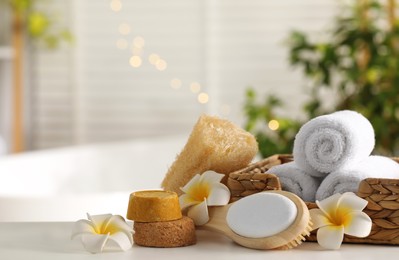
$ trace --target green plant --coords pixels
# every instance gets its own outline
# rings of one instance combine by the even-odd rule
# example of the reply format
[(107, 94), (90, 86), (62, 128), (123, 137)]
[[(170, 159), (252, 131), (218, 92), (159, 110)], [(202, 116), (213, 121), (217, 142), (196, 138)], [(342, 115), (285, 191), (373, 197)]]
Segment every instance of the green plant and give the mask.
[[(40, 2), (45, 2), (40, 0), (0, 0), (1, 7), (10, 7), (14, 17), (13, 30), (18, 30), (22, 29), (30, 39), (32, 39), (34, 43), (52, 49), (57, 48), (62, 41), (70, 43), (73, 41), (73, 36), (67, 28), (60, 28), (60, 27), (55, 16), (49, 14), (41, 8), (39, 6)], [(46, 6), (43, 3), (42, 6)]]
[[(343, 6), (339, 16), (334, 20), (333, 29), (329, 33), (328, 40), (321, 42), (313, 42), (306, 33), (298, 31), (291, 32), (288, 42), (290, 62), (293, 66), (302, 69), (303, 73), (311, 82), (310, 88), (311, 100), (305, 104), (303, 111), (307, 119), (337, 110), (347, 109), (356, 110), (368, 118), (374, 127), (376, 136), (376, 151), (381, 154), (393, 155), (399, 147), (399, 22), (395, 15), (396, 4), (395, 0), (389, 0), (384, 3), (380, 1), (363, 0), (361, 1), (354, 1), (352, 5)], [(281, 151), (291, 151), (293, 137), (279, 130), (271, 134), (267, 132), (257, 131), (252, 127), (253, 122), (257, 120), (269, 121), (273, 118), (277, 118), (273, 113), (280, 103), (271, 103), (267, 101), (263, 105), (255, 104), (253, 93), (248, 92), (245, 112), (247, 119), (247, 129), (254, 132), (257, 137), (261, 139), (260, 145), (278, 146)], [(337, 94), (334, 107), (326, 108), (320, 94), (326, 88)], [(304, 123), (290, 118), (290, 124), (296, 126)], [(266, 117), (264, 111), (266, 106), (268, 111)], [(278, 134), (279, 138), (274, 137)], [(266, 156), (270, 154), (262, 154)]]
[(266, 157), (273, 154), (280, 154), (291, 153), (294, 138), (301, 125), (301, 123), (290, 118), (278, 117), (275, 111), (276, 108), (283, 106), (283, 102), (277, 97), (272, 95), (267, 97), (263, 103), (259, 103), (256, 98), (256, 92), (252, 89), (248, 89), (246, 93), (246, 100), (244, 109), (247, 120), (245, 125), (245, 129), (254, 133), (259, 145), (259, 150), (262, 156)]

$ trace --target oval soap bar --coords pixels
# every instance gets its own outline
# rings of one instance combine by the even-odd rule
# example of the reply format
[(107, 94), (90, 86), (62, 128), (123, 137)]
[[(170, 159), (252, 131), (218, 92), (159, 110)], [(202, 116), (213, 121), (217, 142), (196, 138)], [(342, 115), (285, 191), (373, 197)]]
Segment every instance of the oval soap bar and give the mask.
[(177, 220), (182, 218), (181, 210), (177, 194), (174, 192), (158, 190), (149, 190), (145, 191), (140, 191), (130, 194), (129, 203), (127, 213), (127, 219), (139, 222), (156, 222)]
[(233, 204), (229, 209), (226, 218), (227, 223), (231, 230), (238, 234), (238, 235), (250, 238), (262, 238), (278, 234), (288, 228), (294, 221), (297, 215), (297, 206), (289, 199), (282, 195), (274, 193), (263, 192), (243, 198)]

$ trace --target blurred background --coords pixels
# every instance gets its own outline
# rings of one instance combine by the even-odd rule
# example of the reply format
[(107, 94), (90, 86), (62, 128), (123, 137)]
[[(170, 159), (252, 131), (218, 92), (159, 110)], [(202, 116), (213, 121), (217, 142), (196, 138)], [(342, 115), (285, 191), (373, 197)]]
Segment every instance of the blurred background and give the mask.
[(396, 0), (290, 0), (274, 1), (252, 0), (85, 0), (0, 0), (0, 179), (0, 221), (73, 220), (88, 212), (92, 214), (110, 212), (124, 215), (129, 193), (134, 190), (158, 188), (168, 167), (182, 148), (199, 116), (205, 113), (225, 118), (254, 134), (258, 140), (261, 158), (278, 153), (291, 153), (293, 140), (301, 125), (313, 117), (338, 110), (351, 109), (360, 112), (371, 121), (376, 133), (376, 153), (396, 156), (399, 144), (399, 26)]
[(337, 1), (304, 0), (300, 1), (191, 1), (175, 0), (165, 1), (153, 0), (117, 1), (1, 0), (1, 19), (0, 44), (1, 48), (0, 115), (0, 135), (5, 139), (8, 152), (44, 149), (64, 146), (185, 133), (189, 132), (200, 114), (208, 113), (229, 119), (243, 127), (246, 121), (244, 106), (247, 88), (252, 87), (261, 96), (271, 94), (279, 95), (287, 102), (281, 114), (301, 117), (300, 109), (310, 93), (305, 88), (302, 74), (290, 68), (287, 41), (290, 31), (294, 29), (302, 30), (308, 33), (319, 32), (327, 28), (339, 5)]

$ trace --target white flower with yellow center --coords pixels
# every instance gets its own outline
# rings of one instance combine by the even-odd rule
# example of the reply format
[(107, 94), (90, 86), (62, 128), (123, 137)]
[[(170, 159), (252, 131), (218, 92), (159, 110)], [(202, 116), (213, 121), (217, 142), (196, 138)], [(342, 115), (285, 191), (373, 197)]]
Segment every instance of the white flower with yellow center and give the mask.
[(310, 213), (313, 224), (314, 222), (313, 228), (315, 229), (319, 228), (317, 232), (317, 242), (323, 247), (329, 249), (339, 249), (342, 243), (345, 234), (357, 237), (365, 237), (369, 235), (371, 230), (372, 222), (370, 218), (366, 213), (362, 212), (367, 205), (367, 201), (357, 196), (351, 192), (347, 192), (342, 195), (338, 193), (321, 201), (315, 201), (319, 208), (320, 209), (311, 209)]
[(220, 182), (224, 176), (223, 174), (219, 174), (213, 171), (206, 171), (201, 175), (197, 174), (181, 189), (185, 194), (181, 195), (179, 198), (180, 205), (183, 211), (188, 208), (187, 216), (193, 219), (195, 224), (198, 226), (205, 224), (209, 221), (208, 206), (220, 206), (228, 204), (230, 197), (230, 192), (228, 188)]
[(132, 247), (133, 241), (133, 229), (125, 221), (123, 217), (116, 215), (109, 214), (99, 215), (92, 215), (87, 214), (89, 220), (81, 219), (75, 223), (72, 234), (72, 239), (76, 237), (80, 237), (84, 247), (88, 251), (92, 253), (101, 253), (106, 247), (113, 250), (118, 249), (125, 251)]

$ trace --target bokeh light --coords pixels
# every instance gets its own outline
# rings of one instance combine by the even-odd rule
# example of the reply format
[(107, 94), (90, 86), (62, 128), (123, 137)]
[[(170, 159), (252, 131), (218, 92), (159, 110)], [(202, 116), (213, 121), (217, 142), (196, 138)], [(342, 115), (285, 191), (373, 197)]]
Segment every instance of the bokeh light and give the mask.
[(173, 89), (177, 89), (181, 88), (182, 84), (182, 81), (180, 79), (176, 78), (175, 78), (171, 80), (170, 84)]
[(113, 0), (110, 2), (110, 6), (111, 10), (115, 12), (119, 12), (121, 10), (122, 6), (122, 5), (121, 1), (117, 0)]
[(165, 60), (161, 59), (160, 59), (155, 63), (155, 67), (160, 71), (164, 71), (167, 67), (167, 64)]
[(132, 67), (137, 68), (141, 66), (142, 62), (142, 60), (140, 56), (134, 55), (130, 58), (129, 62)]
[(209, 95), (206, 93), (203, 92), (199, 94), (197, 98), (199, 103), (204, 104), (208, 103), (209, 101)]
[(270, 120), (268, 124), (269, 129), (273, 130), (271, 131), (276, 131), (279, 127), (280, 125), (278, 121), (274, 119), (272, 120)]
[(192, 82), (190, 85), (190, 90), (194, 93), (198, 93), (201, 89), (201, 85), (197, 82)]
[(153, 53), (149, 55), (149, 60), (150, 64), (155, 65), (160, 59), (159, 55), (154, 53)]

